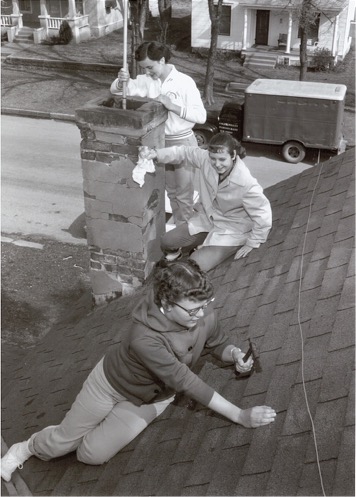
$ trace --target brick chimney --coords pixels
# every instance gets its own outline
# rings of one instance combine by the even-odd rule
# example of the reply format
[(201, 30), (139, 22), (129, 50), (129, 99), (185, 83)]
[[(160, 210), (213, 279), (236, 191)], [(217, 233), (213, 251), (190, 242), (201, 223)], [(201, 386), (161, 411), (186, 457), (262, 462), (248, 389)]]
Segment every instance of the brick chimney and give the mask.
[(90, 274), (94, 301), (98, 304), (106, 302), (120, 296), (129, 294), (142, 284), (161, 255), (159, 240), (165, 229), (165, 188), (164, 167), (156, 165), (155, 173), (146, 173), (144, 186), (140, 187), (132, 178), (132, 172), (138, 160), (138, 146), (164, 147), (164, 129), (167, 112), (162, 104), (147, 99), (131, 98), (126, 100), (126, 109), (123, 109), (122, 98), (105, 96), (91, 101), (81, 108), (76, 110), (76, 121), (81, 133), (81, 153), (88, 248), (90, 253)]

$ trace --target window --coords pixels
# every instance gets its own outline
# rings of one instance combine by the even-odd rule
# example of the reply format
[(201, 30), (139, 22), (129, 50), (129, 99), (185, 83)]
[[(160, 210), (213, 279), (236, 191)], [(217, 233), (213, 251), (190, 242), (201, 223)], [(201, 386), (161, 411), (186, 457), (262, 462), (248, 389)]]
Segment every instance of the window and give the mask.
[(60, 18), (62, 17), (61, 7), (61, 3), (57, 1), (53, 0), (49, 0), (49, 2), (47, 2), (48, 12), (51, 17)]
[(32, 9), (31, 0), (20, 0), (19, 5), (20, 12), (32, 12)]
[(3, 15), (8, 15), (12, 13), (12, 4), (11, 0), (4, 0), (4, 1), (1, 5), (1, 10)]
[[(316, 17), (314, 23), (310, 24), (308, 31), (308, 39), (311, 39), (317, 41), (318, 39), (319, 28), (320, 20), (320, 12)], [(301, 29), (299, 26), (298, 33), (298, 38), (301, 38)]]
[(76, 13), (80, 13), (82, 16), (84, 13), (83, 0), (75, 0)]
[(105, 8), (106, 14), (110, 14), (111, 13), (111, 9), (115, 9), (117, 6), (117, 4), (116, 0), (105, 0)]
[(222, 5), (220, 20), (219, 27), (219, 35), (228, 36), (230, 36), (231, 32), (231, 6), (229, 5)]

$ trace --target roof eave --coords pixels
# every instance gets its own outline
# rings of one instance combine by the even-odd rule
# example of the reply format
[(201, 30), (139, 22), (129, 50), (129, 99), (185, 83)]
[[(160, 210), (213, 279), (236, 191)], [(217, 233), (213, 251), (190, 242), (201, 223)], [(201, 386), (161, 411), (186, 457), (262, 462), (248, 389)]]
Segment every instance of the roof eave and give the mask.
[[(289, 2), (286, 6), (286, 2), (279, 2), (259, 0), (247, 0), (245, 1), (240, 1), (239, 5), (243, 7), (254, 8), (267, 8), (272, 10), (277, 9), (282, 9), (288, 11), (292, 11), (297, 9), (301, 7), (301, 2)], [(344, 2), (338, 6), (330, 2), (315, 2), (314, 5), (316, 8), (322, 12), (334, 13), (337, 14), (341, 12), (345, 8), (347, 3)]]

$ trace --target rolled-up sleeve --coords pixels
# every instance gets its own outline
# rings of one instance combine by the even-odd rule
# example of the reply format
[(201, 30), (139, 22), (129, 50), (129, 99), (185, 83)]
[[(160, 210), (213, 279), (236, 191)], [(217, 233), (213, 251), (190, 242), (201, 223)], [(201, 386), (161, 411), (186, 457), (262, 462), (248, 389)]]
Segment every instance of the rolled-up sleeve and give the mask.
[[(126, 86), (126, 92), (127, 96), (147, 97), (149, 93), (149, 87), (150, 81), (146, 76), (142, 75), (138, 75), (136, 79), (129, 79)], [(122, 95), (123, 91), (122, 88), (122, 84), (118, 86), (118, 78), (116, 78), (111, 85), (110, 92), (115, 95)], [(155, 92), (157, 93), (157, 97), (159, 93)]]
[(218, 319), (217, 314), (214, 310), (214, 324), (211, 330), (210, 335), (207, 340), (205, 346), (209, 351), (212, 355), (221, 360), (222, 360), (222, 356), (224, 351), (226, 347), (231, 341), (231, 340), (224, 332), (221, 328)]

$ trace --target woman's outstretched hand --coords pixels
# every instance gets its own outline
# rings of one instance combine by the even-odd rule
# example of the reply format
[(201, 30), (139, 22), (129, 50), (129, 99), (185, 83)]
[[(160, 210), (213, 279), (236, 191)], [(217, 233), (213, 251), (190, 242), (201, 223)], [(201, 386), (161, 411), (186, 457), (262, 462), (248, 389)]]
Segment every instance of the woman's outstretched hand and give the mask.
[(237, 251), (234, 257), (235, 260), (245, 257), (254, 249), (250, 246), (244, 245)]
[(247, 409), (241, 409), (238, 420), (237, 422), (247, 428), (255, 428), (266, 425), (271, 423), (275, 421), (276, 416), (276, 412), (271, 407), (265, 406), (257, 406)]
[(149, 160), (151, 159), (153, 160), (157, 158), (157, 153), (155, 149), (152, 149), (146, 146), (140, 146), (139, 149), (139, 154), (138, 154), (140, 159), (145, 159)]

